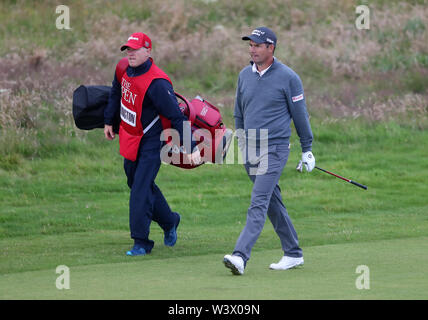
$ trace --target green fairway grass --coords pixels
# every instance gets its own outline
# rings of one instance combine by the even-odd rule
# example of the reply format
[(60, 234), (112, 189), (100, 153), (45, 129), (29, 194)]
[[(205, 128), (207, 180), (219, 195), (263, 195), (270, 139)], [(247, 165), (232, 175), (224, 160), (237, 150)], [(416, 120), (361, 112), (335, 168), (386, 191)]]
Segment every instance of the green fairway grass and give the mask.
[[(190, 171), (163, 164), (157, 180), (172, 208), (182, 214), (177, 245), (173, 248), (163, 246), (163, 232), (155, 223), (150, 234), (156, 245), (150, 255), (133, 259), (124, 254), (132, 245), (128, 225), (128, 205), (129, 193), (122, 167), (122, 159), (117, 154), (117, 145), (104, 142), (95, 146), (102, 131), (90, 132), (89, 139), (94, 145), (94, 154), (78, 153), (31, 161), (25, 160), (18, 167), (0, 171), (1, 213), (0, 246), (1, 299), (26, 298), (73, 299), (77, 298), (208, 299), (228, 298), (259, 299), (319, 298), (326, 299), (422, 299), (427, 297), (427, 284), (421, 273), (427, 266), (426, 256), (428, 227), (426, 188), (424, 183), (428, 178), (427, 163), (416, 160), (426, 158), (427, 149), (411, 147), (423, 144), (428, 137), (426, 132), (404, 127), (388, 131), (387, 125), (373, 126), (347, 123), (350, 132), (343, 132), (339, 139), (351, 141), (340, 146), (320, 138), (314, 149), (318, 165), (367, 185), (367, 191), (321, 172), (298, 173), (294, 168), (299, 156), (296, 138), (292, 142), (292, 153), (280, 183), (287, 208), (298, 232), (306, 263), (303, 269), (286, 272), (268, 271), (269, 264), (278, 261), (282, 254), (279, 241), (269, 220), (256, 244), (244, 278), (230, 278), (230, 272), (221, 264), (223, 255), (232, 252), (236, 240), (245, 223), (246, 211), (250, 200), (251, 184), (241, 164), (206, 165)], [(367, 292), (355, 289), (355, 267), (366, 264), (371, 269), (372, 287)], [(72, 289), (61, 291), (55, 288), (55, 267), (66, 264), (72, 271)], [(313, 126), (321, 137), (333, 134), (341, 127), (317, 127), (316, 121)], [(381, 130), (385, 130), (382, 141), (376, 137)], [(361, 128), (355, 139), (353, 131)]]
[[(305, 266), (285, 271), (275, 271), (268, 268), (270, 263), (280, 260), (280, 250), (269, 250), (257, 251), (249, 263), (243, 276), (234, 276), (222, 265), (222, 254), (211, 254), (199, 256), (186, 256), (166, 259), (126, 258), (123, 262), (70, 267), (70, 289), (56, 289), (56, 266), (43, 270), (2, 275), (0, 279), (0, 299), (165, 299), (169, 300), (186, 299), (236, 299), (240, 300), (257, 299), (265, 300), (284, 299), (426, 299), (428, 291), (428, 283), (425, 273), (428, 268), (428, 237), (406, 239), (388, 240), (333, 245), (315, 246), (305, 249)], [(356, 272), (358, 266), (366, 266), (368, 270), (365, 289), (357, 286), (358, 278), (361, 274)]]

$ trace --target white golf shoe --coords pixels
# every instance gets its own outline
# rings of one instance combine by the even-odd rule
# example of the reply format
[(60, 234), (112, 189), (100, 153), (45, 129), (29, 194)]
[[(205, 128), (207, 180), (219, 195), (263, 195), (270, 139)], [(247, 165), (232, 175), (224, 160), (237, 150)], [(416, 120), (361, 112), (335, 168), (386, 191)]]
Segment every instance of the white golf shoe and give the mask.
[(245, 268), (243, 259), (239, 256), (233, 255), (225, 255), (223, 261), (224, 265), (228, 268), (232, 270), (230, 271), (235, 275), (242, 275), (244, 272), (244, 268)]
[(270, 265), (270, 269), (275, 270), (285, 270), (297, 267), (304, 264), (304, 260), (302, 256), (297, 258), (293, 257), (283, 256), (279, 262), (277, 263), (273, 263)]

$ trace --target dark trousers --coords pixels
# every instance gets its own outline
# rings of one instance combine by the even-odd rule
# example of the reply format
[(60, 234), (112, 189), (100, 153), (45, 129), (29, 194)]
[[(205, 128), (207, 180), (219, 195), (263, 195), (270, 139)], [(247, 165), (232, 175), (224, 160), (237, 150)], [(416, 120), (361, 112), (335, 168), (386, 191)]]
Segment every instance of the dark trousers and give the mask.
[(131, 237), (135, 243), (143, 246), (148, 253), (151, 251), (155, 242), (149, 239), (150, 226), (152, 221), (156, 221), (165, 232), (174, 227), (178, 219), (178, 214), (172, 211), (158, 186), (155, 183), (155, 179), (160, 168), (161, 162), (160, 158), (161, 142), (157, 138), (157, 141), (142, 141), (140, 148), (138, 157), (136, 161), (124, 160), (124, 168), (127, 178), (127, 183), (130, 188), (129, 213), (129, 220)]

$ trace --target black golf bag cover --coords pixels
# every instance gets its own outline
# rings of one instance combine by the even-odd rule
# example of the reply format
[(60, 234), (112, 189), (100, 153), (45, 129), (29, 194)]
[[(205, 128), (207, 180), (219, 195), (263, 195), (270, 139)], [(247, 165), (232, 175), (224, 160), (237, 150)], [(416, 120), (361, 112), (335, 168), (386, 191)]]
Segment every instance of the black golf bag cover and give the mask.
[[(104, 128), (104, 108), (107, 106), (111, 87), (98, 85), (92, 86), (87, 86), (81, 85), (73, 92), (73, 115), (76, 126), (80, 129), (85, 130), (91, 130), (97, 128)], [(113, 129), (115, 133), (119, 133), (120, 115), (117, 115), (114, 120)]]

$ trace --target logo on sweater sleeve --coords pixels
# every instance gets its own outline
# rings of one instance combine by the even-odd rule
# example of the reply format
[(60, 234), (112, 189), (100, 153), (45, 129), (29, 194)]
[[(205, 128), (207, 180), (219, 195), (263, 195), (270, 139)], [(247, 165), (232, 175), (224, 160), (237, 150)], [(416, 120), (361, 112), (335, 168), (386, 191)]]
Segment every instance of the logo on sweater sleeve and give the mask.
[(295, 96), (292, 97), (293, 104), (294, 103), (304, 99), (303, 92), (302, 94)]

